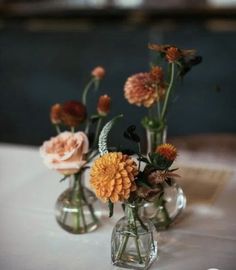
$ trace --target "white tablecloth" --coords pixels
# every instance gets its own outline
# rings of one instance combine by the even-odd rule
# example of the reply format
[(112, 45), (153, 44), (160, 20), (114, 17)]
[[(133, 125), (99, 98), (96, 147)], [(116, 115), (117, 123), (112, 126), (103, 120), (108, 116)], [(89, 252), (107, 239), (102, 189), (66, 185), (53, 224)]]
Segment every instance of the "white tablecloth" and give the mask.
[[(54, 204), (60, 193), (67, 188), (67, 182), (59, 183), (60, 176), (56, 172), (48, 170), (43, 164), (37, 148), (25, 147), (4, 144), (0, 144), (0, 270), (79, 270), (90, 270), (95, 269), (102, 270), (115, 269), (110, 263), (110, 239), (112, 229), (121, 212), (110, 219), (106, 216), (106, 205), (102, 206), (104, 213), (102, 217), (102, 226), (94, 232), (83, 235), (72, 235), (62, 230), (57, 224), (54, 217)], [(150, 269), (169, 270), (206, 270), (212, 268), (223, 270), (236, 270), (236, 173), (233, 162), (216, 162), (206, 154), (198, 153), (195, 157), (187, 151), (183, 151), (180, 155), (179, 162), (185, 164), (221, 167), (232, 170), (232, 175), (213, 205), (195, 205), (187, 208), (185, 213), (172, 229), (158, 234), (159, 246), (159, 258)]]

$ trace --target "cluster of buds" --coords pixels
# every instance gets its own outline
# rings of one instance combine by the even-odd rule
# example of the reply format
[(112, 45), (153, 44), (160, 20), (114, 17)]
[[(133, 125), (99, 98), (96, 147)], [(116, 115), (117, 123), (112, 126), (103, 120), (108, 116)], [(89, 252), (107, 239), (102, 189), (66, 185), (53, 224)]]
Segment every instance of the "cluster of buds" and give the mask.
[[(84, 123), (87, 118), (87, 110), (85, 104), (79, 101), (71, 100), (73, 101), (68, 101), (62, 104), (56, 103), (58, 104), (54, 104), (51, 108), (50, 115), (51, 122), (55, 125), (64, 125), (68, 127), (73, 128), (77, 127), (81, 124)], [(103, 95), (99, 97), (97, 107), (97, 112), (99, 116), (105, 116), (109, 113), (110, 109), (111, 98), (107, 95)], [(99, 66), (92, 70), (91, 75), (97, 80), (101, 80), (105, 75), (105, 70), (103, 67)]]
[(173, 145), (169, 144), (163, 144), (158, 146), (155, 152), (149, 154), (149, 160), (147, 164), (142, 173), (142, 178), (145, 179), (145, 185), (139, 185), (136, 192), (137, 192), (138, 197), (142, 198), (148, 201), (151, 201), (155, 198), (157, 194), (161, 192), (163, 183), (167, 180), (180, 176), (172, 170), (168, 170), (173, 163), (177, 156), (177, 150)]

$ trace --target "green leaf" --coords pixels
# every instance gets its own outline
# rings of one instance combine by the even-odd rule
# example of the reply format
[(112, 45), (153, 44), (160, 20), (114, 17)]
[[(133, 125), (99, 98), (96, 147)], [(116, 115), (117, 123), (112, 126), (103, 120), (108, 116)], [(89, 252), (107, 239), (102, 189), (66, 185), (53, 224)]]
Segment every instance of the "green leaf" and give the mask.
[(109, 217), (112, 217), (113, 215), (114, 204), (109, 200), (108, 202), (109, 212)]
[(66, 180), (69, 176), (70, 175), (66, 175), (58, 182), (62, 182)]

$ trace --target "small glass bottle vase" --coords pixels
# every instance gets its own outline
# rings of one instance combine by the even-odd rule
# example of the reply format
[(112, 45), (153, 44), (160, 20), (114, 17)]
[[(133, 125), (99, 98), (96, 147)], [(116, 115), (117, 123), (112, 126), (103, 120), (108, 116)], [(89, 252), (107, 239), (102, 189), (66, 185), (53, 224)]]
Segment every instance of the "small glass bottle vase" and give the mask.
[(158, 242), (154, 241), (153, 234), (155, 233), (155, 229), (153, 225), (149, 220), (139, 216), (139, 208), (137, 204), (130, 204), (126, 203), (125, 206), (125, 216), (118, 221), (115, 226), (113, 230), (111, 242), (111, 256), (113, 265), (124, 268), (139, 269), (148, 269), (157, 257), (157, 243)]
[(95, 212), (95, 208), (94, 206), (97, 202), (96, 196), (88, 189), (83, 185), (82, 178), (83, 173), (71, 176), (70, 187), (66, 190), (58, 197), (55, 208), (56, 212), (56, 219), (58, 223), (62, 228), (68, 232), (75, 234), (82, 234), (94, 231), (99, 226), (99, 222)]

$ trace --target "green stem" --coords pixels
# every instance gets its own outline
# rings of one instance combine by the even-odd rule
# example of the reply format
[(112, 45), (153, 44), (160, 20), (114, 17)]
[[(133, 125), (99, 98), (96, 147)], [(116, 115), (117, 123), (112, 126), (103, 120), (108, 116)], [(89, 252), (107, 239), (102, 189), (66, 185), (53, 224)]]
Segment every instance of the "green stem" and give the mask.
[(74, 133), (75, 133), (75, 127), (71, 127), (71, 132)]
[(97, 222), (98, 220), (95, 214), (94, 215), (94, 210), (93, 206), (89, 203), (84, 193), (84, 189), (82, 186), (81, 190), (81, 194), (82, 198), (88, 207), (89, 210), (94, 222)]
[(99, 133), (101, 128), (102, 120), (104, 118), (100, 117), (97, 122), (97, 124), (96, 128), (94, 141), (93, 146), (93, 147), (95, 150), (98, 142)]
[(81, 182), (81, 178), (80, 176), (78, 180), (77, 178), (78, 184), (78, 195), (79, 207), (80, 211), (79, 211), (81, 215), (83, 226), (85, 230), (86, 233), (87, 231), (87, 225), (86, 223), (84, 214), (83, 209), (82, 198), (83, 200), (83, 188)]
[(95, 82), (95, 78), (93, 77), (88, 83), (86, 86), (83, 91), (82, 98), (82, 103), (86, 106), (87, 99), (87, 95), (90, 88), (94, 83)]
[(161, 115), (160, 103), (158, 100), (157, 105), (157, 111), (158, 117), (158, 121), (160, 121)]
[(61, 133), (60, 126), (56, 124), (55, 123), (55, 127), (57, 134), (60, 134)]
[(174, 79), (174, 70), (175, 64), (173, 63), (169, 64), (171, 65), (171, 76), (169, 85), (167, 91), (165, 98), (164, 103), (161, 114), (161, 118), (162, 120), (164, 119), (166, 115), (168, 102), (171, 90), (173, 85)]
[(129, 233), (126, 233), (122, 240), (122, 242), (120, 246), (119, 247), (118, 252), (116, 258), (116, 260), (119, 260), (122, 256), (124, 252), (128, 242), (129, 237)]
[(134, 229), (135, 239), (135, 243), (138, 256), (139, 260), (139, 263), (142, 264), (143, 262), (140, 250), (139, 244), (138, 242), (139, 238), (137, 229), (136, 220), (138, 214), (137, 211), (136, 213), (137, 209), (133, 209), (131, 210), (132, 214), (132, 218), (131, 220), (132, 224), (131, 227), (132, 225)]

